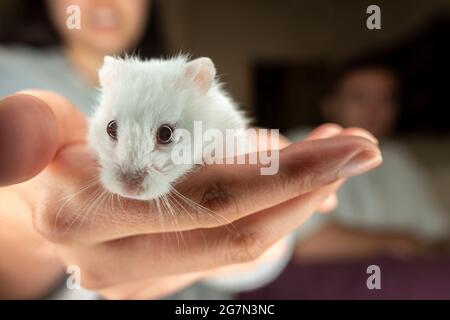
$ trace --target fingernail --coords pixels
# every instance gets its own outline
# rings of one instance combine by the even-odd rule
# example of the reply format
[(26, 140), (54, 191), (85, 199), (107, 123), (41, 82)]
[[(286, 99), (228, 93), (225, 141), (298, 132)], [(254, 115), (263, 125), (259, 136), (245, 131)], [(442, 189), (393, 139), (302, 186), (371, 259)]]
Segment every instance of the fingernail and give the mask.
[(380, 153), (375, 151), (367, 151), (367, 150), (359, 153), (346, 163), (340, 171), (338, 175), (341, 178), (347, 178), (364, 173), (376, 167), (382, 163), (382, 157)]
[(360, 136), (365, 138), (378, 145), (379, 145), (379, 140), (373, 135), (369, 133), (363, 133), (365, 134), (360, 134)]
[(348, 134), (365, 138), (374, 143), (378, 145), (379, 144), (379, 140), (372, 134), (370, 132), (364, 131), (360, 129), (350, 129), (346, 132), (347, 136)]

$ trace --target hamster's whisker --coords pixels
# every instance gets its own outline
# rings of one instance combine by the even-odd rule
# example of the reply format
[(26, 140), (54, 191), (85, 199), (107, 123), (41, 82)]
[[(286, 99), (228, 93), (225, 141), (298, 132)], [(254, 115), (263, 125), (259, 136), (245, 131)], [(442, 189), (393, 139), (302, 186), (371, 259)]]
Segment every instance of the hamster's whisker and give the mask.
[(98, 208), (102, 205), (109, 196), (111, 194), (107, 191), (105, 190), (104, 189), (102, 193), (97, 199), (97, 201), (93, 210), (93, 213), (90, 220), (89, 235), (92, 235), (95, 225), (95, 221), (97, 217)]
[(194, 217), (191, 214), (175, 196), (171, 193), (169, 193), (168, 196), (177, 204), (182, 208), (191, 219), (193, 221), (195, 221)]
[(91, 203), (95, 200), (98, 195), (102, 193), (102, 189), (97, 189), (85, 202), (78, 210), (79, 210), (75, 215), (71, 222), (70, 223), (67, 227), (65, 231), (66, 232), (68, 232), (72, 227), (76, 221), (80, 219), (80, 217), (83, 217), (87, 214), (88, 210), (85, 210), (88, 205), (89, 207)]
[(238, 231), (234, 223), (222, 215), (201, 205), (201, 204), (197, 203), (184, 195), (174, 188), (172, 186), (171, 190), (173, 194), (177, 196), (189, 204), (196, 210), (198, 210), (205, 213), (210, 217), (214, 219), (218, 222), (221, 223), (225, 223), (225, 227), (230, 231), (234, 231), (236, 232)]
[(161, 201), (163, 201), (159, 198), (155, 198), (157, 199), (154, 199), (158, 213), (159, 218), (160, 222), (161, 233), (160, 233), (162, 237), (162, 246), (163, 251), (165, 249), (166, 239), (166, 234), (164, 231), (164, 216), (161, 207)]
[(104, 214), (108, 215), (109, 218), (108, 221), (112, 222), (117, 228), (118, 224), (118, 223), (116, 219), (115, 218), (116, 214), (115, 216), (114, 212), (116, 208), (115, 202), (116, 200), (119, 201), (119, 199), (115, 193), (108, 192), (107, 200), (106, 198), (105, 200), (107, 203), (109, 208), (107, 211), (106, 208)]
[[(168, 213), (171, 215), (172, 219), (175, 218), (175, 220), (177, 219), (176, 218), (170, 210), (167, 203), (165, 195), (164, 195), (160, 198), (162, 201), (162, 203), (165, 207)], [(178, 249), (180, 246), (178, 234), (178, 231), (176, 231), (175, 234), (177, 241)], [(176, 221), (175, 222), (176, 225)]]
[[(189, 246), (187, 246), (187, 244), (184, 238), (183, 233), (182, 231), (179, 231), (180, 236), (182, 241), (182, 243), (189, 252)], [(172, 206), (174, 205), (169, 196), (167, 196), (166, 199), (168, 203), (170, 208), (173, 211), (171, 212), (175, 212)], [(179, 228), (179, 226), (177, 218), (174, 213), (173, 215), (174, 215), (175, 220), (174, 220), (178, 230)], [(175, 209), (177, 209), (176, 205), (175, 204)]]
[(98, 208), (102, 205), (106, 197), (107, 197), (109, 193), (106, 189), (101, 189), (90, 203), (89, 207), (84, 211), (82, 215), (81, 220), (78, 221), (77, 231), (78, 233), (80, 229), (84, 222), (86, 218), (86, 217), (90, 216), (91, 218), (90, 222), (89, 235), (93, 234), (92, 233), (93, 227), (95, 221)]
[[(90, 203), (89, 207), (81, 213), (81, 219), (76, 220), (77, 225), (77, 229), (76, 232), (79, 233), (84, 222), (86, 218), (87, 217), (91, 215), (92, 209), (97, 207), (97, 203), (99, 202), (99, 199), (101, 199), (105, 193), (105, 190), (100, 190), (94, 198)], [(91, 231), (92, 226), (90, 226), (89, 233), (90, 234), (92, 230)], [(92, 223), (92, 220), (89, 222)], [(93, 219), (93, 217), (90, 218)]]
[(119, 206), (120, 208), (122, 213), (125, 212), (122, 200), (122, 197), (120, 195), (116, 194), (115, 193), (117, 200), (118, 198)]
[(91, 187), (92, 187), (99, 183), (98, 177), (94, 177), (89, 180), (88, 180), (86, 184), (82, 185), (78, 190), (71, 194), (65, 196), (60, 199), (63, 200), (64, 200), (68, 198), (71, 198)]
[(61, 206), (58, 211), (55, 218), (54, 225), (55, 226), (56, 226), (65, 206), (78, 195), (87, 190), (93, 187), (97, 184), (98, 184), (98, 180), (97, 177), (93, 177), (95, 178), (90, 179), (88, 183), (87, 183), (83, 186), (77, 191), (73, 193), (61, 198), (61, 200), (65, 200), (65, 201)]

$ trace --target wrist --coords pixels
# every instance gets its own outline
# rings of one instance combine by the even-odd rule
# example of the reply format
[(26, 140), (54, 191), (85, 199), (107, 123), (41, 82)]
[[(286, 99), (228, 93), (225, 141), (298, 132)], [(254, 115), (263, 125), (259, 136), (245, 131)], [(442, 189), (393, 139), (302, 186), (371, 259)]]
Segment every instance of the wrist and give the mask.
[(31, 215), (33, 208), (30, 199), (27, 195), (25, 183), (0, 189), (0, 251), (5, 259), (0, 259), (0, 277), (2, 284), (0, 292), (0, 297), (11, 299), (17, 298), (22, 299), (36, 298), (47, 293), (61, 276), (63, 271), (62, 264), (57, 255), (53, 245), (42, 238), (34, 229), (32, 223)]

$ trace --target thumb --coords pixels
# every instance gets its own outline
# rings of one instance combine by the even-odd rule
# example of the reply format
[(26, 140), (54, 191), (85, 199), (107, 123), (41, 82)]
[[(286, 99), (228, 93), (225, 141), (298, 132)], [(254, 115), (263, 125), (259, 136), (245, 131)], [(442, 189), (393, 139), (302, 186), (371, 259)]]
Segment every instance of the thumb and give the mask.
[(54, 157), (58, 150), (69, 144), (84, 141), (86, 129), (86, 119), (71, 103), (61, 96), (48, 91), (28, 90), (9, 96), (0, 101), (0, 187), (14, 184), (26, 181), (32, 178), (42, 171)]

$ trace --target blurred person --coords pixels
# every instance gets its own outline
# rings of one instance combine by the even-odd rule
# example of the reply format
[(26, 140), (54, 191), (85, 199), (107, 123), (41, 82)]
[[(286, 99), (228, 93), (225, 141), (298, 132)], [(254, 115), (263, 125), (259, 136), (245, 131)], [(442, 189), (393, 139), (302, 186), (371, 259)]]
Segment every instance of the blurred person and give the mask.
[[(6, 6), (2, 7), (0, 38), (0, 98), (18, 91), (31, 88), (51, 90), (64, 96), (84, 113), (89, 113), (95, 102), (98, 79), (97, 73), (105, 55), (121, 55), (131, 52), (137, 52), (146, 58), (162, 56), (166, 51), (158, 20), (158, 8), (151, 5), (151, 1), (143, 0), (130, 1), (48, 0), (43, 1), (24, 0), (11, 2), (10, 7)], [(81, 29), (69, 29), (65, 24), (70, 15), (66, 11), (68, 7), (74, 5), (80, 8)]]
[[(80, 265), (82, 284), (95, 292), (71, 291), (79, 298), (91, 298), (99, 294), (107, 298), (161, 298), (201, 280), (211, 279), (218, 288), (224, 285), (216, 274), (253, 272), (263, 265), (275, 266), (258, 283), (268, 281), (281, 270), (289, 251), (282, 240), (314, 210), (329, 210), (326, 199), (332, 196), (344, 179), (371, 169), (381, 164), (380, 154), (371, 134), (361, 129), (346, 130), (338, 126), (323, 126), (314, 131), (308, 140), (299, 145), (283, 140), (280, 158), (280, 175), (269, 177), (255, 175), (255, 168), (211, 166), (190, 176), (189, 189), (209, 195), (223, 215), (233, 216), (240, 233), (233, 237), (226, 225), (200, 220), (189, 220), (175, 237), (173, 230), (159, 229), (149, 214), (148, 220), (129, 219), (133, 212), (144, 212), (143, 203), (124, 199), (127, 209), (125, 213), (120, 209), (111, 210), (110, 203), (99, 203), (96, 208), (96, 217), (104, 215), (105, 220), (96, 219), (82, 210), (90, 199), (76, 197), (62, 207), (61, 199), (73, 198), (96, 174), (96, 163), (85, 147), (86, 114), (95, 101), (98, 70), (105, 55), (119, 55), (137, 49), (142, 56), (149, 57), (162, 53), (160, 40), (154, 27), (154, 8), (149, 1), (53, 0), (41, 1), (14, 1), (13, 10), (0, 19), (0, 97), (6, 97), (0, 102), (0, 252), (9, 259), (0, 259), (0, 298), (37, 298), (54, 293), (54, 298), (67, 298), (52, 290), (62, 284), (66, 265)], [(68, 5), (78, 5), (81, 10), (81, 30), (67, 30), (66, 23)], [(182, 250), (176, 245), (180, 234), (190, 252)], [(306, 170), (313, 173), (303, 180), (297, 176)], [(85, 215), (74, 229), (69, 226), (79, 218), (81, 213)], [(218, 176), (228, 176), (228, 183), (216, 181)], [(63, 211), (57, 224), (55, 216), (63, 207)], [(211, 245), (210, 250), (204, 250), (205, 243)], [(111, 220), (122, 223), (111, 226)], [(202, 199), (193, 197), (194, 202)]]
[[(355, 259), (375, 255), (411, 256), (440, 249), (449, 236), (448, 215), (439, 204), (433, 193), (433, 189), (425, 171), (416, 161), (405, 145), (392, 137), (400, 110), (398, 99), (400, 88), (399, 79), (391, 67), (383, 61), (375, 59), (355, 61), (342, 69), (333, 88), (323, 101), (321, 110), (326, 121), (332, 121), (346, 127), (361, 127), (369, 131), (379, 140), (384, 160), (382, 166), (371, 172), (353, 179), (340, 189), (338, 194), (339, 204), (336, 210), (327, 215), (314, 215), (298, 230), (299, 238), (296, 250), (296, 259), (300, 262), (325, 261), (343, 259)], [(292, 135), (298, 137), (299, 133)]]

